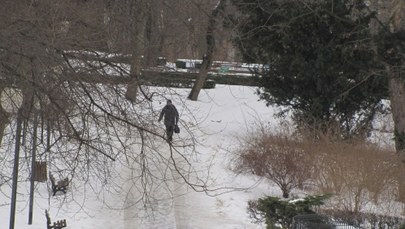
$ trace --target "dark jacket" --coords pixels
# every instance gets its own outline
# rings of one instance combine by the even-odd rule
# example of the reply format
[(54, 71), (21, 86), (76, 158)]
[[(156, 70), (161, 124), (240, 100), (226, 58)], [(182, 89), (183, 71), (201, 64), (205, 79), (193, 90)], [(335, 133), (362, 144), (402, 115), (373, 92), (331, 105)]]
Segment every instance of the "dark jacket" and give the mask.
[(164, 115), (164, 124), (167, 126), (172, 126), (177, 125), (179, 118), (179, 114), (176, 108), (173, 104), (167, 104), (162, 110), (159, 117), (159, 121), (161, 121), (161, 120)]

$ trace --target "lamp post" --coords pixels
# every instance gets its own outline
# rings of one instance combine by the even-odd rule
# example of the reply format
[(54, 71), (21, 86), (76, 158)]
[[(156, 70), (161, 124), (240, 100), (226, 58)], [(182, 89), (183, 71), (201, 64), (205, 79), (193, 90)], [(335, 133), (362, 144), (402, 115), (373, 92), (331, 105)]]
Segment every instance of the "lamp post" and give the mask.
[(10, 219), (9, 228), (14, 229), (15, 222), (16, 202), (17, 193), (18, 175), (20, 152), (22, 125), (24, 113), (25, 106), (24, 105), (24, 97), (22, 91), (17, 89), (9, 88), (4, 90), (3, 90), (1, 95), (2, 99), (2, 106), (7, 112), (12, 113), (17, 109), (17, 114), (15, 138), (14, 157), (14, 161), (12, 179), (12, 189), (11, 200), (10, 215)]
[(17, 190), (18, 176), (19, 159), (20, 147), (21, 136), (22, 128), (22, 109), (21, 106), (18, 110), (17, 115), (17, 122), (16, 137), (15, 142), (14, 163), (13, 173), (12, 186), (12, 195), (11, 199), (10, 218), (10, 229), (14, 229), (15, 219), (16, 199)]
[(34, 188), (36, 172), (35, 166), (36, 162), (37, 139), (37, 134), (38, 116), (36, 111), (34, 114), (33, 134), (33, 142), (31, 168), (30, 187), (29, 209), (28, 224), (30, 225), (32, 224), (33, 216), (33, 212), (34, 192)]

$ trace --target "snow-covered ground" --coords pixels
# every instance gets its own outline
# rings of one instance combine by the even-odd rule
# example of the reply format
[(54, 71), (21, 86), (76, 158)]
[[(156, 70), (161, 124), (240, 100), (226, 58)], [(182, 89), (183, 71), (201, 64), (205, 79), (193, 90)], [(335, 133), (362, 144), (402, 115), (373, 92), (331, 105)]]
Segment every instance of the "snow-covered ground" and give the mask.
[[(115, 229), (142, 228), (213, 229), (264, 228), (263, 226), (252, 223), (248, 216), (246, 209), (248, 200), (255, 199), (264, 195), (280, 195), (278, 189), (265, 182), (260, 182), (257, 177), (237, 175), (229, 169), (236, 143), (236, 137), (243, 135), (260, 123), (276, 128), (279, 121), (273, 117), (275, 109), (270, 107), (266, 107), (264, 101), (259, 101), (255, 92), (256, 88), (240, 86), (217, 85), (215, 89), (202, 90), (198, 101), (185, 100), (190, 89), (175, 89), (176, 95), (169, 96), (178, 108), (182, 125), (199, 126), (193, 130), (198, 142), (195, 149), (195, 161), (202, 162), (193, 165), (204, 173), (208, 173), (207, 180), (209, 192), (196, 192), (178, 180), (168, 183), (164, 186), (156, 186), (155, 191), (160, 198), (151, 199), (146, 209), (142, 209), (144, 203), (136, 202), (137, 188), (129, 184), (121, 189), (115, 190), (108, 185), (108, 190), (93, 192), (90, 187), (82, 186), (76, 181), (75, 192), (68, 191), (66, 195), (59, 194), (55, 196), (50, 196), (48, 183), (36, 183), (33, 225), (28, 225), (28, 217), (29, 183), (19, 183), (18, 193), (17, 211), (15, 228), (22, 229), (28, 228), (41, 229), (47, 227), (44, 212), (48, 208), (52, 222), (62, 219), (67, 219), (67, 229)], [(4, 185), (0, 189), (0, 229), (8, 228), (9, 222), (11, 188)], [(117, 179), (126, 180), (131, 172), (128, 168), (117, 167)], [(174, 144), (181, 143), (187, 131), (183, 129), (179, 135), (175, 135)], [(163, 141), (160, 145), (162, 153), (170, 154), (170, 146)], [(154, 103), (158, 111), (163, 105), (162, 100)], [(190, 113), (194, 114), (192, 118), (185, 114)]]

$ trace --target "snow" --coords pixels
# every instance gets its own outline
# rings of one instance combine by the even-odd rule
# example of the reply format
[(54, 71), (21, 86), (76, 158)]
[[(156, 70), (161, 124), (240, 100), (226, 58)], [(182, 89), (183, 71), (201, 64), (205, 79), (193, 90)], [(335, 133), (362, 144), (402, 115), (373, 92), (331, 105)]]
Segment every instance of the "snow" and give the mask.
[[(154, 194), (149, 198), (147, 203), (137, 201), (143, 188), (134, 183), (124, 181), (131, 179), (131, 172), (139, 172), (136, 164), (131, 168), (125, 168), (117, 164), (110, 164), (116, 170), (111, 176), (117, 186), (98, 183), (89, 184), (84, 181), (75, 180), (66, 194), (51, 196), (49, 183), (36, 183), (33, 225), (28, 225), (29, 182), (20, 182), (18, 188), (18, 198), (15, 225), (16, 229), (30, 228), (35, 229), (45, 228), (46, 222), (44, 211), (48, 209), (52, 222), (63, 219), (67, 221), (67, 229), (122, 229), (126, 228), (155, 229), (257, 229), (266, 227), (252, 222), (247, 213), (247, 201), (269, 195), (282, 197), (280, 190), (270, 183), (252, 175), (237, 175), (230, 169), (238, 139), (251, 132), (260, 125), (265, 125), (276, 131), (280, 125), (286, 125), (286, 120), (275, 119), (274, 115), (278, 110), (273, 107), (267, 107), (263, 101), (258, 101), (255, 87), (219, 85), (214, 89), (201, 90), (198, 101), (191, 101), (186, 99), (190, 89), (165, 89), (152, 87), (148, 90), (158, 90), (161, 97), (154, 98), (153, 110), (159, 111), (163, 106), (166, 98), (170, 98), (179, 110), (181, 133), (175, 135), (173, 145), (180, 145), (194, 140), (196, 153), (187, 154), (187, 149), (182, 153), (189, 156), (197, 175), (189, 180), (203, 180), (207, 185), (208, 192), (197, 192), (183, 182), (179, 174), (171, 173), (173, 179), (169, 182), (158, 182), (150, 187)], [(9, 223), (11, 188), (3, 184), (0, 188), (0, 229), (8, 228)], [(161, 149), (162, 155), (171, 153), (170, 146), (160, 138), (160, 142), (154, 143)], [(158, 172), (167, 165), (157, 162), (151, 170)], [(178, 156), (180, 169), (191, 169)], [(388, 116), (381, 116), (378, 123), (387, 123)], [(378, 126), (390, 132), (391, 126)], [(377, 134), (370, 136), (376, 141), (380, 140)], [(191, 131), (196, 139), (189, 139)], [(293, 193), (294, 197), (303, 193)], [(393, 142), (382, 142), (389, 145)]]
[[(72, 188), (75, 192), (69, 191), (65, 194), (59, 194), (51, 196), (48, 183), (36, 183), (33, 225), (28, 225), (28, 218), (29, 182), (20, 182), (18, 188), (18, 197), (15, 227), (19, 229), (27, 228), (38, 229), (47, 227), (44, 212), (48, 208), (52, 222), (62, 219), (67, 219), (67, 229), (96, 229), (104, 228), (108, 229), (139, 228), (215, 229), (264, 228), (264, 226), (252, 223), (248, 216), (246, 209), (248, 200), (268, 195), (280, 196), (280, 191), (267, 182), (263, 182), (254, 176), (237, 175), (230, 170), (230, 164), (233, 158), (232, 150), (235, 146), (236, 137), (242, 136), (259, 123), (264, 123), (276, 129), (278, 122), (273, 116), (276, 108), (266, 107), (264, 102), (258, 100), (254, 87), (219, 85), (214, 89), (208, 89), (201, 92), (198, 101), (185, 100), (190, 89), (174, 89), (171, 98), (179, 111), (183, 127), (179, 135), (175, 135), (174, 143), (181, 142), (187, 135), (185, 126), (196, 126), (188, 131), (193, 131), (197, 139), (195, 161), (200, 162), (193, 165), (202, 174), (206, 174), (209, 193), (197, 192), (177, 180), (169, 184), (170, 190), (158, 185), (154, 186), (159, 198), (152, 198), (147, 208), (143, 208), (143, 203), (135, 202), (139, 190), (130, 183), (116, 189), (107, 185), (104, 190), (95, 192), (86, 184), (75, 181)], [(0, 229), (8, 228), (9, 222), (11, 188), (3, 184), (0, 188)], [(128, 178), (131, 171), (117, 166), (116, 180), (116, 184)], [(164, 141), (159, 145), (164, 152), (169, 153), (170, 149)], [(154, 102), (155, 110), (161, 109), (164, 99)]]

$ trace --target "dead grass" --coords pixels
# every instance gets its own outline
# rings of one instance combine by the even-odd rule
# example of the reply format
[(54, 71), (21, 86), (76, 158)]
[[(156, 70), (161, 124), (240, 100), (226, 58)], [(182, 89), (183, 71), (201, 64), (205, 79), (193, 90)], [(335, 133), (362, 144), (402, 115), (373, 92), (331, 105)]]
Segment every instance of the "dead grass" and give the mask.
[(358, 212), (370, 203), (378, 205), (382, 195), (394, 198), (397, 194), (397, 188), (399, 184), (398, 176), (401, 166), (394, 153), (380, 148), (364, 141), (338, 142), (323, 141), (313, 144), (312, 149), (317, 156), (316, 166), (318, 171), (314, 177), (315, 188), (317, 193), (333, 193), (335, 196), (333, 205), (338, 208)]

